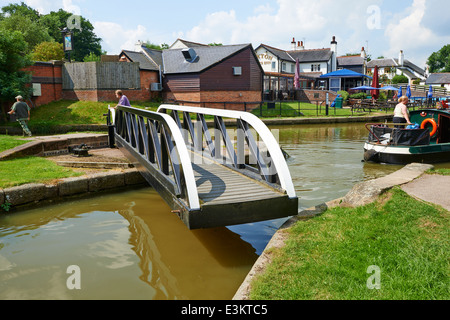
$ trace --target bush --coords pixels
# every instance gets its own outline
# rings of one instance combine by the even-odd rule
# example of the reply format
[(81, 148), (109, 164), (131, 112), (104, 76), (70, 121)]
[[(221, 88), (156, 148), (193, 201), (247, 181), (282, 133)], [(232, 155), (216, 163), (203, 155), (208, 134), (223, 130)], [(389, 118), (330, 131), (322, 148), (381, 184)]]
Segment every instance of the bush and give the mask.
[(360, 93), (358, 93), (350, 95), (350, 98), (353, 99), (366, 99), (368, 95), (366, 93), (362, 92)]
[(349, 93), (346, 91), (338, 91), (340, 92), (336, 92), (342, 97), (345, 103), (347, 101), (349, 97)]
[(392, 83), (394, 84), (403, 83), (409, 83), (409, 81), (407, 77), (403, 75), (397, 75), (392, 79)]

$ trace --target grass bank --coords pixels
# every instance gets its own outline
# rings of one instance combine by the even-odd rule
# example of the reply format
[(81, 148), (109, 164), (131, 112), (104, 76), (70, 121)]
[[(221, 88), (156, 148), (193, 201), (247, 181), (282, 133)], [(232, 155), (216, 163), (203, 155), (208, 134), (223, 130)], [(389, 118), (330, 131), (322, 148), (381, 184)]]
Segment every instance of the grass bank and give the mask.
[(0, 169), (1, 173), (0, 178), (0, 188), (8, 188), (31, 183), (43, 183), (50, 182), (54, 180), (78, 176), (84, 175), (82, 172), (75, 172), (69, 169), (59, 166), (52, 162), (43, 158), (35, 157), (26, 157), (26, 158), (4, 161), (0, 161)]
[[(299, 222), (289, 231), (289, 237), (284, 248), (272, 251), (273, 261), (268, 267), (265, 273), (256, 278), (252, 284), (251, 299), (256, 300), (426, 300), (434, 299), (445, 300), (450, 299), (449, 286), (449, 212), (413, 199), (399, 188), (395, 188), (380, 198), (378, 202), (361, 208), (337, 208), (329, 210), (321, 216), (313, 219)], [(368, 289), (368, 282), (375, 285), (374, 274), (371, 265), (380, 269), (379, 282), (381, 289)]]
[[(38, 157), (28, 157), (14, 160), (0, 161), (0, 188), (8, 188), (31, 183), (41, 183), (50, 182), (54, 180), (78, 176), (84, 174), (80, 172), (75, 172), (69, 169), (58, 166), (54, 162)], [(29, 142), (29, 141), (16, 137), (0, 135), (0, 152), (5, 151)]]
[[(108, 109), (108, 105), (115, 106), (118, 102), (101, 102), (79, 101), (74, 101), (60, 100), (31, 110), (31, 119), (28, 124), (31, 131), (35, 134), (53, 134), (58, 126), (77, 125), (84, 125), (89, 124), (98, 125), (102, 125), (106, 124), (106, 118), (104, 115)], [(159, 105), (158, 103), (148, 102), (132, 102), (133, 107), (140, 108), (146, 108), (155, 111)], [(20, 127), (18, 123), (15, 122), (0, 123), (0, 125), (9, 126)]]
[(30, 140), (26, 140), (16, 137), (4, 135), (0, 135), (0, 153), (7, 150), (12, 149), (16, 147), (27, 143)]

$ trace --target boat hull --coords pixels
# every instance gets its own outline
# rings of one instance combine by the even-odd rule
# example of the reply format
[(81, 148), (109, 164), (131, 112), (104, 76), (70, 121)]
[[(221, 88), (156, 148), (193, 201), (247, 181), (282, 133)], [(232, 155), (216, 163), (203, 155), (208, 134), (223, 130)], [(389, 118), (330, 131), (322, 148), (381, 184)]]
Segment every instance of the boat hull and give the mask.
[(424, 146), (396, 146), (382, 145), (366, 142), (364, 148), (364, 161), (371, 162), (393, 164), (403, 165), (411, 163), (430, 163), (428, 164), (450, 162), (450, 143), (437, 144)]

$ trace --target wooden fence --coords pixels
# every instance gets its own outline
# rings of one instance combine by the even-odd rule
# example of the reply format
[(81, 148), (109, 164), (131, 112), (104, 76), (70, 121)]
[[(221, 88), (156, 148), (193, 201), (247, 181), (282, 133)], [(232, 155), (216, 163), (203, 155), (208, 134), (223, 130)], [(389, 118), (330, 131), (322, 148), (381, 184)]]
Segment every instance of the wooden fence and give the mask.
[(140, 80), (139, 63), (115, 62), (89, 62), (85, 63), (68, 63), (64, 64), (62, 71), (63, 90), (104, 90), (127, 89), (140, 89), (141, 85)]
[[(415, 92), (419, 93), (423, 93), (424, 98), (425, 97), (429, 90), (430, 86), (428, 85), (410, 85), (412, 91)], [(433, 94), (439, 96), (446, 96), (449, 94), (446, 88), (432, 86), (433, 90)], [(393, 86), (397, 88), (403, 87), (402, 88), (404, 95), (409, 84), (395, 84), (391, 86)]]

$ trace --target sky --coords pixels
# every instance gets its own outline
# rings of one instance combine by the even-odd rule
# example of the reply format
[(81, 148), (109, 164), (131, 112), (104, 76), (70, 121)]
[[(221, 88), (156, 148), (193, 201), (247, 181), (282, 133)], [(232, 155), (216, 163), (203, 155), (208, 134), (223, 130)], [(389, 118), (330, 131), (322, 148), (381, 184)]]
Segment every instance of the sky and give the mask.
[[(159, 44), (165, 43), (170, 45), (179, 38), (200, 43), (244, 44), (251, 43), (255, 49), (262, 43), (267, 45), (286, 50), (290, 49), (293, 37), (297, 41), (304, 41), (306, 49), (330, 48), (331, 37), (335, 36), (338, 43), (338, 54), (360, 53), (363, 46), (373, 59), (383, 56), (389, 58), (398, 58), (399, 52), (403, 50), (406, 58), (424, 69), (429, 55), (450, 43), (450, 17), (447, 0), (257, 0), (189, 0), (144, 1), (132, 0), (21, 0), (29, 6), (44, 14), (62, 9), (88, 19), (94, 26), (94, 31), (102, 40), (102, 48), (110, 54), (118, 54), (124, 49), (132, 51), (137, 40)], [(21, 1), (0, 0), (1, 7), (11, 3), (20, 3)]]

